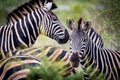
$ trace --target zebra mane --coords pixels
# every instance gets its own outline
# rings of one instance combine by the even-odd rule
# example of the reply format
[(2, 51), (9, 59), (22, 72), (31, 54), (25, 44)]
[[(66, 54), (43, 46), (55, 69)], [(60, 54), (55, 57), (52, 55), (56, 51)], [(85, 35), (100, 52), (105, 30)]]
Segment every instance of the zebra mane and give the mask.
[[(7, 23), (12, 23), (10, 22), (14, 23), (20, 19), (24, 19), (22, 18), (36, 9), (41, 7), (42, 6), (46, 3), (50, 1), (51, 0), (29, 0), (31, 1), (27, 2), (15, 9), (7, 15)], [(53, 1), (53, 4), (51, 10), (55, 9), (56, 8), (58, 7), (56, 5)]]
[(78, 29), (80, 30), (81, 29), (81, 25), (83, 20), (81, 16), (78, 21)]

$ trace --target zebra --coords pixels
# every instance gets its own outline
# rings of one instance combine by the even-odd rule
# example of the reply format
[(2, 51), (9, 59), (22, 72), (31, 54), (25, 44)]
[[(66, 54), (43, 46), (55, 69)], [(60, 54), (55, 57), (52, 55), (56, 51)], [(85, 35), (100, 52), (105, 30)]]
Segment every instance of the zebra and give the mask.
[[(55, 40), (59, 43), (62, 44), (67, 42), (69, 38), (69, 34), (68, 32), (63, 25), (59, 20), (56, 15), (51, 11), (56, 8), (56, 7), (55, 3), (51, 0), (48, 0), (46, 4), (45, 2), (43, 6), (42, 3), (44, 0), (37, 0), (39, 3), (33, 1), (37, 1), (36, 0), (32, 0), (32, 2), (27, 2), (29, 3), (24, 4), (13, 11), (13, 13), (8, 14), (8, 18), (7, 18), (9, 22), (8, 23), (6, 26), (1, 26), (0, 29), (0, 51), (1, 51), (0, 55), (0, 59), (5, 58), (7, 54), (10, 50), (13, 50), (21, 48), (22, 49), (26, 47), (31, 47), (35, 42), (39, 34), (42, 34), (47, 36)], [(26, 15), (21, 18), (18, 16), (21, 16), (17, 13), (20, 13), (20, 10), (30, 10), (26, 8), (30, 8), (28, 5), (28, 4), (32, 6), (31, 7), (33, 7), (33, 11), (32, 8), (29, 14), (29, 11)], [(40, 6), (36, 8), (35, 8), (36, 6)], [(21, 15), (24, 15), (22, 12)], [(41, 1), (41, 6), (40, 4)]]
[(74, 69), (71, 64), (70, 61), (70, 54), (65, 51), (65, 50), (55, 46), (49, 45), (50, 46), (45, 46), (34, 48), (29, 48), (21, 50), (13, 50), (12, 52), (8, 52), (12, 54), (14, 53), (18, 54), (17, 55), (9, 57), (5, 59), (2, 59), (1, 63), (0, 64), (0, 80), (26, 80), (26, 77), (29, 72), (30, 74), (30, 70), (29, 67), (37, 68), (38, 67), (41, 65), (42, 65), (42, 61), (41, 58), (45, 56), (49, 58), (47, 59), (49, 59), (51, 64), (57, 61), (57, 62), (59, 61), (63, 61), (64, 63), (65, 69), (65, 73), (63, 74), (63, 78), (64, 77), (71, 74), (72, 73)]
[[(101, 47), (103, 47), (104, 44), (102, 39), (100, 35), (91, 27), (87, 33), (88, 37), (93, 41), (94, 44), (95, 42), (96, 46)], [(71, 29), (75, 27), (76, 26), (77, 26), (73, 19), (72, 18), (68, 18), (66, 21), (67, 26)], [(90, 21), (87, 21), (83, 20), (83, 24), (84, 23), (90, 22), (88, 23), (91, 24)], [(71, 52), (71, 46), (69, 46), (70, 52), (71, 54), (72, 50)], [(75, 59), (75, 60), (79, 62), (79, 60)], [(85, 26), (81, 26), (84, 28), (85, 28)], [(76, 57), (77, 57), (77, 56), (76, 55)], [(79, 65), (75, 64), (78, 65), (76, 67)]]
[[(99, 77), (103, 75), (105, 76), (103, 78), (106, 80), (118, 80), (120, 77), (120, 52), (115, 50), (107, 49), (103, 47), (99, 47), (95, 45), (91, 39), (87, 36), (87, 33), (91, 27), (91, 24), (89, 22), (85, 23), (84, 23), (82, 18), (81, 17), (78, 21), (78, 25), (77, 28), (74, 28), (71, 35), (70, 34), (71, 41), (71, 45), (70, 43), (72, 54), (71, 59), (70, 59), (73, 64), (72, 65), (76, 67), (80, 64), (80, 65), (84, 70), (88, 67), (92, 67), (94, 70), (89, 73), (92, 75), (93, 75), (98, 71), (99, 73), (95, 75)], [(89, 79), (89, 75), (86, 74), (86, 70), (85, 72), (85, 77), (84, 77), (86, 80)], [(85, 28), (82, 27), (85, 26)]]

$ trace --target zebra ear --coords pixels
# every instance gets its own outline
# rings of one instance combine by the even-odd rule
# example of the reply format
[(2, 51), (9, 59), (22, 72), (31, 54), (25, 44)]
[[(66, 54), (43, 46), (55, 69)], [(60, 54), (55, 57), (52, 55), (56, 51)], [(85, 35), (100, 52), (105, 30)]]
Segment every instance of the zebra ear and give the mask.
[(51, 10), (53, 2), (49, 2), (46, 4), (46, 8), (49, 10)]
[(53, 10), (57, 8), (57, 6), (53, 0), (47, 0), (42, 2), (44, 2), (44, 5), (46, 5), (46, 8), (49, 10)]
[(68, 18), (66, 21), (67, 27), (72, 30), (75, 28), (74, 20), (72, 18)]
[(53, 10), (57, 8), (57, 6), (53, 1), (53, 4), (51, 10)]
[(85, 32), (86, 31), (90, 31), (89, 30), (91, 27), (91, 21), (87, 21), (84, 27)]

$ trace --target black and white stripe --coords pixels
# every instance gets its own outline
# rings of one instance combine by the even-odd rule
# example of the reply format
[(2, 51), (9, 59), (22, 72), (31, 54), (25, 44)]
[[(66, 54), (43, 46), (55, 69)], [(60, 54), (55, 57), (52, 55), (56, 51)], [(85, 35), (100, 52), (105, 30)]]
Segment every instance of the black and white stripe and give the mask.
[(30, 74), (30, 69), (28, 68), (32, 67), (36, 68), (40, 66), (41, 64), (40, 60), (36, 59), (34, 56), (24, 55), (17, 55), (15, 56), (14, 56), (7, 58), (3, 60), (2, 61), (0, 65), (0, 80), (27, 80), (26, 77), (29, 72)]
[(96, 43), (96, 46), (101, 47), (105, 46), (104, 45), (103, 41), (100, 35), (92, 28), (91, 27), (87, 33), (88, 37), (92, 40), (95, 45)]
[[(70, 43), (72, 53), (71, 60), (73, 62), (73, 66), (78, 66), (80, 63), (80, 66), (84, 69), (86, 69), (88, 67), (92, 67), (93, 71), (91, 71), (90, 75), (95, 75), (99, 77), (99, 76), (104, 75), (104, 79), (107, 80), (119, 80), (120, 78), (120, 52), (118, 51), (108, 49), (104, 49), (106, 48), (96, 46), (95, 42), (94, 44), (93, 42), (87, 35), (87, 33), (91, 27), (92, 26), (88, 23), (90, 22), (84, 23), (82, 22), (83, 20), (81, 17), (78, 22), (78, 27), (74, 29), (71, 35), (71, 45)], [(83, 24), (87, 26), (84, 28), (82, 28), (82, 26)], [(99, 74), (95, 74), (98, 70), (99, 72)], [(90, 79), (87, 77), (89, 76), (85, 77), (85, 79)]]
[[(42, 34), (47, 36), (55, 40), (59, 43), (62, 44), (67, 42), (69, 37), (68, 31), (67, 31), (58, 19), (56, 15), (51, 11), (52, 9), (56, 8), (54, 3), (48, 0), (48, 3), (44, 4), (43, 6), (38, 4), (38, 3), (33, 1), (37, 1), (36, 0), (32, 0), (32, 2), (28, 2), (28, 3), (23, 5), (14, 11), (9, 14), (8, 17), (9, 17), (8, 20), (9, 21), (7, 25), (5, 26), (1, 26), (0, 29), (0, 50), (2, 54), (1, 54), (3, 57), (4, 59), (6, 52), (7, 52), (11, 50), (15, 50), (17, 48), (21, 48), (28, 47), (32, 46), (35, 42), (39, 34)], [(21, 13), (20, 15), (20, 11), (21, 9), (27, 11), (27, 8), (30, 8), (33, 7), (31, 10), (32, 11), (27, 12), (25, 16), (21, 16), (25, 14)], [(37, 6), (41, 6), (36, 8), (33, 8)], [(41, 2), (41, 0), (37, 0), (39, 2)], [(34, 4), (34, 5), (31, 4), (35, 3)], [(16, 14), (19, 13), (18, 15)], [(29, 7), (28, 5), (29, 3)]]
[(14, 80), (14, 79), (16, 80), (21, 79), (26, 80), (26, 76), (29, 72), (29, 67), (39, 67), (39, 64), (40, 66), (42, 61), (41, 59), (42, 57), (47, 56), (51, 63), (55, 62), (56, 61), (63, 61), (65, 66), (66, 70), (63, 76), (66, 76), (72, 73), (73, 69), (72, 65), (70, 63), (70, 54), (68, 53), (64, 50), (58, 47), (52, 46), (43, 46), (45, 47), (34, 48), (30, 48), (22, 50), (21, 51), (15, 50), (11, 52), (8, 53), (11, 54), (18, 54), (14, 56), (12, 56), (10, 57), (2, 60), (0, 66), (0, 80)]

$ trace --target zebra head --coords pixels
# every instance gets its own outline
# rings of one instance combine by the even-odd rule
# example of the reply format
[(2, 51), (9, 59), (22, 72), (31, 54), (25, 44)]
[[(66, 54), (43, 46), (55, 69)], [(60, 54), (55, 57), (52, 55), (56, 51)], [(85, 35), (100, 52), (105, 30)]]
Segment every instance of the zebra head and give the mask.
[[(72, 26), (69, 26), (72, 31), (72, 33), (70, 37), (70, 42), (71, 40), (70, 46), (70, 50), (72, 54), (71, 59), (72, 64), (75, 68), (76, 67), (79, 65), (79, 58), (81, 58), (84, 54), (86, 50), (87, 46), (88, 44), (89, 46), (88, 41), (89, 39), (87, 35), (87, 31), (89, 31), (91, 25), (89, 21), (84, 21), (81, 17), (78, 21), (78, 26), (76, 28)], [(67, 23), (69, 24), (72, 22), (70, 21), (74, 22), (71, 20), (67, 20)]]
[(42, 34), (46, 35), (55, 40), (59, 43), (62, 44), (67, 42), (69, 38), (69, 36), (68, 32), (63, 25), (59, 20), (58, 17), (51, 11), (54, 9), (53, 6), (53, 4), (56, 9), (56, 7), (52, 0), (49, 0), (52, 2), (47, 2), (39, 12), (40, 12), (44, 15), (41, 16), (41, 19), (38, 25), (40, 26), (40, 30)]

